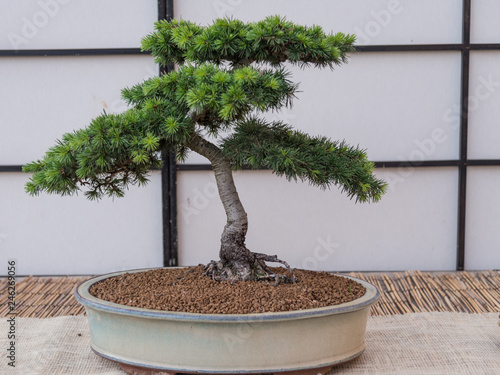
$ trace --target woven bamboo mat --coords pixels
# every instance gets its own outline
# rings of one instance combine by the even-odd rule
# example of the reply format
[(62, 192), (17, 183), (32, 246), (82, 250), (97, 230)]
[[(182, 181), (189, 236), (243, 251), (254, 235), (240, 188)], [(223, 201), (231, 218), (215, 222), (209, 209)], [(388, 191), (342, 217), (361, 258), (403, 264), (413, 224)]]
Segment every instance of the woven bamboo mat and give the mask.
[[(36, 277), (30, 276), (16, 283), (16, 297), (15, 301), (16, 305), (15, 310), (18, 317), (25, 317), (44, 318), (73, 315), (81, 315), (85, 314), (84, 308), (76, 300), (73, 293), (76, 286), (90, 277), (86, 276), (82, 277)], [(0, 281), (0, 317), (6, 317), (8, 313), (7, 292), (7, 279), (3, 278)]]
[[(350, 275), (370, 282), (379, 288), (381, 295), (379, 302), (373, 306), (371, 312), (372, 316), (382, 316), (424, 312), (453, 312), (476, 313), (500, 312), (500, 271), (434, 273), (414, 271), (408, 271), (403, 273), (351, 273)], [(31, 276), (17, 283), (16, 312), (18, 317), (28, 317), (43, 318), (73, 315), (85, 315), (84, 308), (75, 299), (73, 293), (76, 286), (89, 277), (35, 277)], [(7, 295), (7, 280), (3, 277), (0, 281), (0, 317), (6, 317), (8, 312)]]
[(350, 275), (370, 282), (379, 288), (381, 295), (379, 302), (373, 306), (371, 312), (372, 316), (382, 316), (421, 312), (450, 312), (479, 313), (500, 312), (500, 271), (468, 272), (429, 273), (417, 271), (408, 271), (403, 273), (379, 274), (351, 273)]

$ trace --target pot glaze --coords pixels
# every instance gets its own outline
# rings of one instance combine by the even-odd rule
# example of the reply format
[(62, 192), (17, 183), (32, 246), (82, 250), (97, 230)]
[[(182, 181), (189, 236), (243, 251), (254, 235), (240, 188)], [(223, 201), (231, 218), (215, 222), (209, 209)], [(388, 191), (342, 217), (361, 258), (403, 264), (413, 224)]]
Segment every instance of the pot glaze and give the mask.
[(108, 274), (90, 279), (79, 285), (75, 292), (76, 299), (85, 306), (89, 322), (92, 350), (103, 357), (121, 363), (122, 367), (148, 369), (154, 374), (155, 370), (167, 373), (199, 373), (236, 374), (302, 372), (313, 369), (328, 369), (335, 365), (354, 359), (365, 350), (364, 337), (370, 308), (380, 297), (376, 287), (362, 280), (351, 278), (366, 288), (365, 296), (348, 303), (320, 308), (288, 312), (249, 314), (200, 314), (152, 310), (115, 304), (93, 297), (89, 292), (91, 285), (108, 278), (128, 273), (148, 271), (142, 269)]

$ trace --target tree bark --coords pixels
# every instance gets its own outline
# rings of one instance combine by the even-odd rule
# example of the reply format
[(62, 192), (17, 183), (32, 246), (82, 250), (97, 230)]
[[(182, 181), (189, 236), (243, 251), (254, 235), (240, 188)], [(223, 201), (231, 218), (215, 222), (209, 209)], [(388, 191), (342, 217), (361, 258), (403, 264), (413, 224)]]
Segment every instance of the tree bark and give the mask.
[(211, 162), (215, 177), (219, 195), (225, 211), (227, 219), (221, 238), (221, 246), (219, 255), (223, 265), (232, 268), (233, 273), (237, 274), (239, 279), (247, 279), (251, 277), (251, 268), (255, 260), (254, 254), (247, 249), (245, 245), (245, 240), (248, 227), (248, 222), (247, 215), (239, 198), (233, 178), (231, 164), (224, 156), (218, 147), (195, 133), (194, 132), (187, 145), (189, 148), (205, 157)]
[[(245, 242), (248, 225), (247, 215), (239, 198), (233, 178), (231, 164), (218, 147), (197, 134), (193, 133), (186, 145), (192, 150), (204, 156), (211, 162), (214, 172), (219, 195), (225, 211), (227, 219), (221, 238), (220, 258), (219, 262), (212, 261), (206, 268), (206, 274), (217, 280), (272, 280), (276, 282), (296, 282), (297, 280), (290, 266), (275, 255), (271, 256), (266, 254), (252, 252), (246, 247)], [(292, 275), (290, 277), (275, 273), (266, 266), (265, 261), (282, 263)]]

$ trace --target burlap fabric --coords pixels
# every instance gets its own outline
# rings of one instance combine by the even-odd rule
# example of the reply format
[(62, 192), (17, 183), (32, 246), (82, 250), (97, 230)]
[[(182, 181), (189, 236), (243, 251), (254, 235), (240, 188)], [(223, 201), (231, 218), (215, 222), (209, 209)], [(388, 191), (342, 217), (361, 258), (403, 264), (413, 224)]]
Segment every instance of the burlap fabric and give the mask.
[[(356, 360), (333, 369), (332, 374), (370, 375), (381, 374), (500, 374), (500, 329), (497, 325), (497, 314), (429, 313), (417, 313), (404, 315), (377, 317), (370, 318), (366, 335), (366, 352)], [(3, 354), (0, 358), (0, 374), (35, 375), (124, 375), (118, 365), (103, 359), (92, 353), (89, 348), (90, 337), (86, 318), (82, 316), (75, 317), (61, 317), (45, 319), (23, 318), (16, 318), (16, 369), (7, 365), (6, 353), (9, 346), (7, 335), (10, 326), (5, 317), (0, 322), (0, 341)]]

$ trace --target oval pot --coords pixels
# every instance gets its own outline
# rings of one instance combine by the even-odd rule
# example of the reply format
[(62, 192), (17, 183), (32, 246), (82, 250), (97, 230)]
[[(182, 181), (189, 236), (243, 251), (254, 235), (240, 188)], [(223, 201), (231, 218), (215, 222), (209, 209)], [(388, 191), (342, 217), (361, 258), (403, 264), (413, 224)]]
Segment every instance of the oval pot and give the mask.
[(376, 286), (362, 280), (351, 278), (366, 288), (365, 296), (348, 303), (321, 308), (287, 312), (250, 314), (202, 314), (160, 311), (126, 306), (108, 302), (94, 297), (88, 292), (91, 285), (105, 279), (127, 273), (148, 271), (142, 269), (107, 274), (90, 279), (79, 285), (75, 292), (76, 299), (85, 306), (90, 328), (92, 350), (100, 356), (120, 363), (123, 369), (132, 374), (179, 373), (214, 373), (221, 374), (248, 373), (308, 373), (310, 369), (314, 374), (325, 373), (334, 365), (354, 359), (364, 351), (364, 336), (370, 308), (380, 297)]

